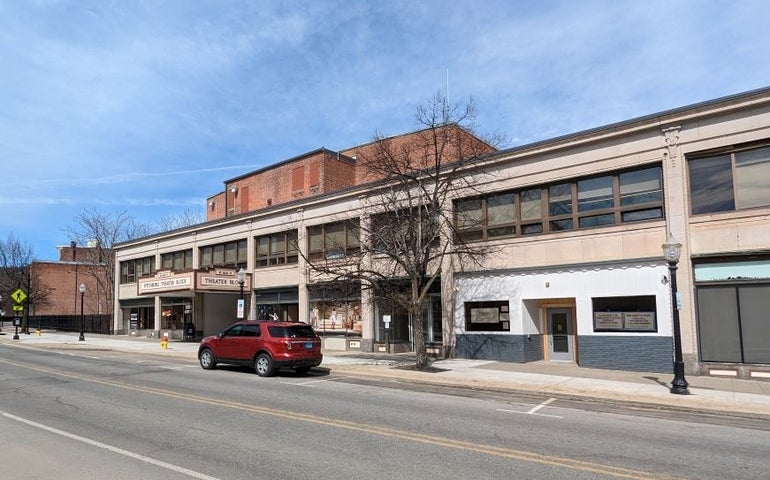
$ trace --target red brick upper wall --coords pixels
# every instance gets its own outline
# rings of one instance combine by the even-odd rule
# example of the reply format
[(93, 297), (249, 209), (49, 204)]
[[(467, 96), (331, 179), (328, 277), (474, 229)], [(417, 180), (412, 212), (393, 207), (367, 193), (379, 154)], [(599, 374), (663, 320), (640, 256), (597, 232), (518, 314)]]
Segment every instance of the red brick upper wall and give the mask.
[[(207, 220), (211, 220), (255, 210), (355, 185), (355, 164), (353, 160), (332, 151), (321, 149), (303, 156), (228, 182), (225, 191), (208, 200), (215, 202), (215, 207), (207, 209)], [(223, 204), (221, 211), (218, 202)]]
[[(468, 158), (494, 152), (494, 148), (460, 127), (429, 129), (388, 138), (380, 142), (372, 142), (345, 150), (338, 153), (325, 149), (320, 149), (284, 162), (226, 182), (225, 191), (210, 197), (207, 201), (207, 221), (257, 210), (298, 199), (342, 189), (382, 178), (367, 168), (368, 162), (379, 162), (385, 154), (409, 163), (409, 167), (419, 169), (432, 165), (436, 159), (435, 148), (437, 144), (444, 147), (440, 155), (442, 164), (450, 163), (460, 158)], [(434, 135), (443, 135), (437, 142)]]
[(462, 158), (467, 159), (495, 152), (495, 148), (457, 125), (432, 129), (427, 129), (387, 138), (342, 151), (344, 155), (356, 158), (357, 167), (356, 178), (357, 185), (382, 178), (384, 175), (375, 168), (369, 168), (369, 163), (377, 165), (390, 161), (399, 162), (408, 169), (415, 170), (433, 166), (438, 155), (441, 164), (448, 164)]

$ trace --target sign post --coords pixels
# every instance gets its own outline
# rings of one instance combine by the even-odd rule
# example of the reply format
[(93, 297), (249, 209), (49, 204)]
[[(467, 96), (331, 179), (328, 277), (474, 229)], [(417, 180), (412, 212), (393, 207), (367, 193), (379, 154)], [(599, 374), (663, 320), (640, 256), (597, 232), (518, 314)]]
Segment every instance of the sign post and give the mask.
[(383, 319), (385, 330), (385, 337), (387, 353), (390, 353), (390, 348), (389, 335), (390, 329), (391, 315), (383, 315)]
[[(27, 297), (26, 293), (20, 288), (11, 293), (11, 297), (17, 305), (12, 306), (16, 316), (17, 315), (21, 315), (24, 308), (22, 304)], [(19, 340), (18, 328), (21, 324), (21, 317), (15, 316), (13, 321), (15, 329), (13, 340)]]

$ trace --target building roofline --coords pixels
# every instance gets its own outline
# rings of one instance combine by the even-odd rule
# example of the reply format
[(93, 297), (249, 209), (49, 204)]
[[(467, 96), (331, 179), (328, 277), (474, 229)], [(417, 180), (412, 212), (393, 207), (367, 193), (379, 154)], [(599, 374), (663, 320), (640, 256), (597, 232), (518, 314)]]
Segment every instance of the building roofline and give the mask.
[(754, 97), (770, 96), (770, 87), (764, 87), (753, 90), (734, 94), (670, 109), (592, 128), (513, 147), (499, 151), (496, 155), (503, 155), (536, 148), (548, 145), (554, 145), (583, 137), (595, 136), (599, 134), (627, 128), (635, 125), (647, 123), (654, 120), (660, 120), (665, 117), (673, 117), (684, 113), (712, 107), (724, 103), (729, 103)]
[[(340, 152), (346, 152), (367, 147), (381, 141), (388, 141), (411, 135), (418, 134), (429, 130), (433, 127), (428, 127), (421, 129), (397, 134), (380, 138), (376, 138), (367, 142), (350, 147), (341, 149)], [(462, 126), (458, 124), (446, 124), (437, 127), (455, 127), (460, 129), (477, 140), (496, 150), (498, 150), (492, 145), (491, 145), (486, 141)]]
[(355, 160), (339, 152), (328, 149), (324, 147), (320, 147), (316, 149), (267, 166), (248, 172), (226, 180), (222, 183), (227, 184), (258, 174), (262, 173), (307, 157), (321, 153), (326, 153), (327, 155), (334, 156), (341, 160), (351, 164), (355, 164)]

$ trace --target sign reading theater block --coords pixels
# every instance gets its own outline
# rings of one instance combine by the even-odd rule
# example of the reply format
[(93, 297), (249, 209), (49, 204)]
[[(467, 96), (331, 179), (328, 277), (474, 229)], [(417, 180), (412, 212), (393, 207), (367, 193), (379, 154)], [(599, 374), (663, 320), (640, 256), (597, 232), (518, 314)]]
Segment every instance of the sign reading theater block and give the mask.
[[(198, 271), (196, 277), (196, 289), (201, 290), (239, 291), (241, 287), (238, 281), (236, 270), (222, 269), (213, 269), (208, 271)], [(243, 287), (245, 291), (251, 290), (251, 279), (249, 274), (245, 274), (244, 283)]]

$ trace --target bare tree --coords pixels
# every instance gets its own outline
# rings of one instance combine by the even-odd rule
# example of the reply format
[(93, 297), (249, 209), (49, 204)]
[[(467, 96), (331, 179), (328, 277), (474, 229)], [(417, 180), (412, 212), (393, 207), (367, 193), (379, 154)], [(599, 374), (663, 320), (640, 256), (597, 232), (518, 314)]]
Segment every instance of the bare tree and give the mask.
[(32, 305), (40, 307), (48, 305), (51, 291), (32, 270), (31, 266), (34, 259), (33, 249), (30, 245), (17, 239), (12, 233), (4, 240), (0, 240), (0, 293), (5, 304), (15, 290), (20, 289), (26, 294), (26, 299), (21, 303), (24, 307), (22, 325), (22, 331), (28, 332), (29, 306)]
[(113, 248), (116, 243), (150, 235), (152, 231), (147, 225), (139, 223), (126, 212), (106, 212), (96, 209), (87, 209), (74, 218), (74, 225), (65, 230), (69, 239), (79, 245), (86, 247), (80, 257), (80, 261), (90, 264), (91, 268), (85, 270), (92, 275), (97, 286), (97, 294), (93, 297), (100, 305), (102, 298), (108, 307), (108, 312), (112, 316), (113, 308), (113, 288), (116, 278), (116, 273), (114, 263)]
[[(306, 259), (316, 281), (352, 282), (369, 291), (372, 301), (400, 305), (412, 319), (416, 367), (425, 369), (429, 364), (424, 338), (424, 314), (427, 296), (444, 269), (452, 269), (451, 264), (479, 263), (491, 250), (482, 243), (468, 243), (456, 230), (453, 198), (474, 191), (476, 171), (485, 156), (495, 151), (502, 139), (483, 140), (472, 133), (476, 113), (472, 101), (461, 107), (449, 105), (445, 97), (439, 94), (417, 110), (416, 120), (421, 129), (411, 135), (387, 138), (377, 134), (372, 142), (357, 152), (357, 162), (365, 177), (373, 182), (357, 218), (349, 223), (346, 232), (358, 232), (358, 240), (329, 236), (325, 237), (326, 253), (322, 258), (310, 256)], [(336, 241), (341, 243), (336, 247), (329, 245)]]
[(206, 221), (205, 215), (202, 211), (190, 208), (189, 208), (177, 214), (164, 217), (156, 221), (159, 231), (169, 231), (178, 229), (202, 223)]

